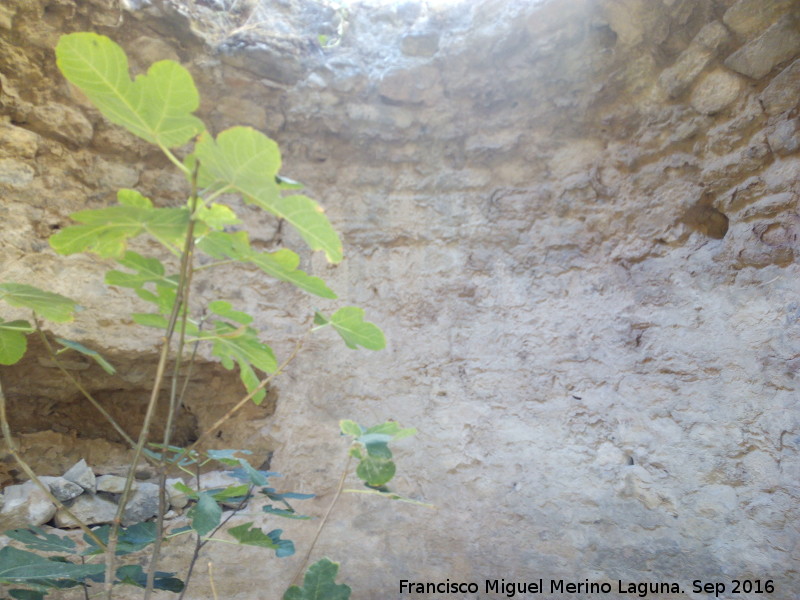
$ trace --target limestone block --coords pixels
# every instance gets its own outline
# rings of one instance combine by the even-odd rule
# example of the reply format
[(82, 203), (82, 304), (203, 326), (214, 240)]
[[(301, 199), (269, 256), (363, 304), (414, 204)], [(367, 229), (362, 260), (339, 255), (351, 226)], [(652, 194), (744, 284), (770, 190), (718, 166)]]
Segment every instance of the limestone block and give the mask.
[(751, 37), (758, 34), (767, 28), (779, 18), (791, 10), (797, 3), (793, 0), (739, 0), (723, 14), (723, 22), (732, 30), (738, 34), (747, 37)]
[[(111, 500), (101, 495), (84, 494), (74, 499), (68, 506), (69, 510), (79, 519), (85, 523), (90, 525), (95, 524), (108, 523), (114, 520), (117, 510), (117, 504)], [(56, 526), (64, 528), (72, 528), (78, 526), (76, 522), (68, 516), (65, 511), (59, 510), (55, 515), (55, 522)]]
[(671, 98), (676, 98), (686, 91), (692, 83), (714, 57), (714, 53), (710, 49), (692, 43), (671, 67), (664, 70), (658, 80), (661, 85), (667, 92)]
[(126, 505), (122, 520), (122, 524), (126, 526), (146, 520), (158, 514), (159, 500), (159, 486), (152, 483), (140, 482)]
[(100, 158), (95, 159), (95, 166), (92, 175), (100, 185), (113, 189), (126, 188), (132, 188), (136, 186), (139, 180), (139, 173), (137, 169), (122, 163), (108, 161)]
[[(96, 488), (97, 492), (104, 492), (116, 494), (121, 494), (124, 490), (126, 479), (125, 477), (114, 475), (103, 475), (96, 478)], [(139, 484), (133, 481), (133, 489), (135, 490)]]
[(717, 50), (730, 39), (730, 34), (724, 25), (718, 21), (713, 21), (704, 25), (695, 37), (692, 43), (712, 50)]
[(88, 144), (93, 136), (93, 127), (84, 114), (75, 108), (54, 102), (48, 104), (35, 106), (29, 117), (30, 127), (44, 136), (71, 143), (81, 146)]
[(441, 89), (438, 70), (428, 65), (420, 68), (410, 69), (396, 68), (387, 72), (382, 79), (378, 87), (378, 93), (386, 100), (390, 102), (414, 104), (425, 103), (430, 103), (441, 96)]
[(29, 481), (19, 485), (8, 486), (4, 492), (4, 504), (0, 514), (0, 530), (4, 531), (10, 529), (41, 525), (53, 518), (56, 508), (41, 488), (33, 482)]
[(40, 136), (33, 132), (27, 129), (6, 123), (0, 123), (0, 153), (9, 157), (30, 159), (35, 157), (39, 146)]
[(436, 32), (429, 32), (425, 33), (414, 33), (403, 36), (401, 43), (401, 49), (402, 53), (408, 56), (419, 57), (430, 57), (436, 54), (439, 48), (439, 43), (440, 35)]
[(274, 45), (261, 41), (252, 41), (244, 39), (232, 40), (221, 48), (223, 52), (221, 59), (225, 64), (246, 70), (268, 80), (282, 84), (293, 85), (301, 79), (303, 72), (303, 67), (298, 51), (289, 44), (281, 45)]
[(701, 77), (692, 92), (690, 102), (693, 108), (702, 114), (711, 115), (718, 113), (735, 101), (742, 91), (743, 81), (739, 76), (722, 69), (717, 69)]
[(131, 44), (127, 50), (130, 58), (137, 61), (142, 68), (148, 68), (153, 63), (162, 60), (172, 60), (180, 63), (180, 59), (174, 48), (162, 39), (156, 38), (149, 36), (140, 36)]
[(173, 486), (178, 483), (183, 483), (182, 479), (176, 478), (166, 480), (166, 488), (170, 504), (174, 509), (181, 509), (186, 507), (188, 503), (188, 497), (185, 493), (178, 490)]
[(62, 477), (79, 485), (85, 490), (92, 494), (96, 493), (96, 478), (94, 473), (88, 466), (85, 459), (81, 459), (66, 471)]
[[(224, 488), (234, 485), (240, 485), (244, 482), (227, 472), (223, 471), (212, 471), (204, 474), (200, 477), (200, 482), (199, 489), (204, 490)], [(192, 478), (187, 485), (193, 489), (198, 489), (198, 485), (197, 478)]]
[(669, 26), (662, 3), (654, 3), (647, 0), (619, 0), (621, 1), (606, 2), (604, 6), (604, 15), (610, 27), (617, 35), (620, 44), (626, 46), (634, 46), (646, 39), (663, 41), (668, 34)]
[(0, 29), (8, 30), (12, 29), (14, 16), (16, 12), (16, 7), (10, 6), (0, 5)]
[(751, 41), (729, 56), (725, 61), (726, 66), (755, 80), (765, 76), (777, 65), (791, 58), (800, 52), (800, 30), (797, 19), (792, 15), (786, 15), (770, 27), (759, 37)]
[(703, 27), (686, 50), (681, 54), (672, 66), (664, 70), (659, 78), (659, 82), (673, 99), (685, 92), (698, 76), (714, 57), (717, 49), (729, 39), (729, 34), (723, 25), (716, 20)]
[(217, 106), (216, 110), (221, 116), (226, 127), (237, 125), (248, 125), (258, 129), (263, 130), (267, 123), (267, 113), (263, 106), (249, 100), (243, 98), (232, 96), (225, 96)]
[(779, 155), (784, 155), (792, 153), (800, 149), (800, 123), (797, 118), (780, 122), (768, 130), (767, 137), (768, 142), (772, 151)]
[(63, 502), (73, 499), (84, 492), (83, 488), (77, 484), (62, 477), (43, 476), (40, 477), (41, 481), (47, 484), (52, 494), (59, 500)]
[(771, 115), (779, 114), (795, 107), (800, 101), (800, 59), (793, 62), (779, 73), (763, 91), (760, 98), (766, 112)]
[(0, 184), (4, 184), (14, 188), (21, 189), (28, 187), (33, 181), (35, 174), (35, 170), (29, 165), (20, 161), (10, 158), (0, 159)]

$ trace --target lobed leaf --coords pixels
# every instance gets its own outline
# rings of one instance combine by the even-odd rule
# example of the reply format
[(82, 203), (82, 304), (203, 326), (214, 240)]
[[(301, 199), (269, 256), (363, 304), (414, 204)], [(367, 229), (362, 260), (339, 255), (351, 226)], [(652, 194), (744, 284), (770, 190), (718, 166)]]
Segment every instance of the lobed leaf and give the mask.
[(189, 510), (188, 515), (191, 520), (191, 527), (202, 537), (207, 535), (219, 525), (221, 520), (222, 509), (211, 494), (204, 492), (199, 492), (197, 503)]
[(199, 107), (199, 96), (191, 76), (185, 68), (172, 61), (159, 61), (150, 66), (146, 75), (140, 75), (131, 81), (127, 56), (121, 48), (107, 37), (91, 33), (73, 33), (61, 37), (56, 47), (57, 64), (63, 75), (86, 95), (107, 119), (151, 143), (167, 148), (180, 146), (205, 129), (201, 120), (191, 114)]
[(131, 317), (135, 323), (145, 326), (162, 329), (166, 330), (169, 324), (168, 319), (161, 314), (143, 313), (133, 313)]
[(309, 567), (304, 577), (303, 588), (292, 586), (284, 593), (283, 600), (349, 600), (351, 589), (348, 585), (334, 583), (338, 571), (339, 565), (324, 557)]
[(248, 493), (250, 489), (250, 485), (244, 484), (242, 485), (232, 485), (222, 489), (208, 490), (208, 494), (209, 492), (217, 502), (224, 502), (239, 499), (243, 499)]
[(133, 251), (126, 251), (122, 257), (116, 260), (119, 264), (136, 272), (130, 273), (114, 270), (108, 271), (105, 278), (106, 284), (137, 289), (148, 283), (157, 282), (168, 287), (178, 288), (175, 277), (165, 277), (165, 266), (158, 259), (145, 257)]
[(31, 333), (34, 329), (29, 322), (24, 320), (8, 321), (4, 321), (0, 318), (0, 365), (11, 365), (17, 363), (25, 354), (27, 347), (27, 334)]
[(300, 234), (312, 250), (323, 250), (330, 262), (339, 262), (342, 258), (342, 246), (338, 236), (325, 215), (323, 210), (314, 200), (302, 195), (283, 196), (277, 175), (281, 165), (280, 152), (275, 142), (257, 130), (247, 127), (233, 127), (220, 133), (215, 140), (209, 135), (202, 135), (195, 148), (195, 154), (201, 165), (201, 172), (243, 196), (246, 202), (256, 205), (288, 221)]
[[(363, 320), (364, 310), (357, 307), (345, 307), (340, 309), (328, 319), (318, 313), (320, 319), (325, 321), (334, 327), (349, 348), (355, 349), (359, 346), (373, 350), (379, 350), (385, 348), (385, 339), (383, 333), (375, 324)], [(315, 323), (324, 324), (317, 321), (319, 317), (315, 316)]]
[(74, 350), (93, 359), (107, 373), (111, 375), (115, 374), (116, 370), (100, 353), (95, 350), (88, 348), (80, 343), (62, 338), (56, 338), (57, 342), (66, 348)]
[[(243, 325), (237, 328), (225, 322), (217, 321), (213, 332), (199, 332), (199, 339), (213, 341), (212, 354), (222, 359), (223, 366), (228, 369), (232, 369), (235, 361), (238, 365), (240, 370), (240, 377), (248, 392), (252, 392), (260, 382), (252, 368), (253, 365), (260, 370), (269, 373), (274, 372), (277, 367), (277, 362), (271, 348), (259, 341), (256, 330)], [(252, 398), (258, 405), (266, 396), (266, 392), (262, 389)]]
[(74, 313), (77, 308), (77, 303), (69, 298), (55, 293), (45, 291), (29, 285), (16, 283), (1, 283), (0, 288), (0, 298), (12, 306), (30, 309), (42, 317), (51, 321), (63, 323), (73, 321)]
[(104, 572), (104, 564), (77, 564), (69, 562), (53, 561), (34, 553), (18, 549), (11, 546), (7, 546), (0, 549), (0, 580), (7, 582), (22, 582), (34, 580), (53, 579), (65, 579), (80, 580), (86, 577)]
[(210, 310), (219, 316), (244, 325), (248, 325), (253, 322), (253, 317), (246, 313), (234, 310), (229, 302), (225, 301), (213, 301), (207, 306)]
[(277, 529), (265, 534), (260, 528), (252, 527), (253, 522), (250, 522), (228, 529), (228, 533), (234, 537), (240, 544), (257, 546), (276, 550), (276, 556), (281, 557), (292, 556), (295, 552), (293, 541), (279, 539), (283, 530)]
[(330, 290), (322, 279), (309, 275), (298, 268), (300, 260), (298, 255), (291, 250), (283, 249), (273, 252), (258, 252), (252, 249), (246, 231), (232, 233), (224, 232), (212, 232), (202, 237), (197, 244), (199, 249), (217, 259), (228, 259), (250, 262), (272, 277), (292, 284), (305, 291), (321, 297), (336, 299), (336, 294)]
[(209, 458), (221, 462), (226, 465), (231, 466), (239, 465), (242, 459), (236, 456), (236, 454), (252, 454), (252, 452), (248, 450), (232, 449), (210, 449), (205, 452)]
[(200, 203), (196, 211), (196, 216), (198, 220), (204, 223), (211, 229), (220, 230), (227, 226), (239, 224), (241, 221), (236, 215), (232, 209), (223, 204), (213, 203), (208, 207), (204, 204)]
[(271, 505), (266, 505), (261, 508), (265, 513), (286, 518), (298, 520), (311, 520), (310, 516), (298, 514), (293, 508), (289, 508), (285, 509), (277, 508)]
[(21, 589), (9, 589), (9, 595), (15, 600), (44, 600), (46, 592), (41, 591), (37, 590)]
[(75, 543), (72, 539), (53, 534), (45, 533), (40, 527), (29, 527), (31, 528), (7, 531), (3, 534), (8, 537), (22, 543), (27, 547), (32, 550), (47, 552), (75, 553)]
[(202, 251), (216, 259), (246, 260), (253, 252), (250, 246), (249, 237), (246, 231), (241, 231), (232, 233), (215, 231), (207, 234), (198, 239), (196, 246)]
[(366, 443), (365, 446), (368, 456), (375, 458), (386, 459), (392, 459), (392, 453), (388, 446), (388, 443), (383, 441), (376, 441), (374, 442)]
[[(146, 588), (147, 575), (142, 566), (137, 564), (132, 565), (125, 565), (118, 568), (116, 572), (117, 583), (122, 584), (127, 584), (142, 588)], [(184, 582), (178, 578), (174, 577), (175, 573), (156, 571), (154, 575), (154, 581), (153, 585), (154, 589), (168, 591), (175, 593), (181, 592), (184, 587)]]
[(300, 259), (298, 255), (289, 249), (281, 249), (274, 252), (254, 253), (249, 257), (249, 261), (260, 268), (265, 273), (277, 279), (291, 283), (303, 290), (320, 297), (333, 299), (337, 298), (336, 294), (330, 290), (321, 278), (309, 275), (303, 271), (298, 269)]
[(132, 190), (119, 190), (118, 195), (119, 205), (102, 208), (79, 211), (71, 215), (72, 219), (82, 224), (65, 228), (49, 238), (50, 244), (56, 252), (67, 255), (86, 251), (93, 252), (104, 258), (124, 256), (128, 240), (145, 233), (149, 234), (163, 245), (173, 251), (180, 247), (186, 233), (189, 221), (189, 208), (154, 208), (150, 200)]
[(360, 462), (356, 470), (357, 476), (363, 480), (368, 486), (375, 487), (383, 486), (393, 478), (396, 472), (396, 466), (394, 462), (386, 458), (367, 455)]
[(363, 428), (355, 422), (351, 420), (340, 420), (340, 427), (342, 434), (352, 436), (358, 438), (363, 432)]
[[(121, 556), (141, 551), (154, 542), (156, 538), (156, 524), (153, 522), (141, 522), (119, 530), (116, 555)], [(83, 539), (88, 546), (81, 554), (86, 556), (103, 554), (104, 550), (91, 538), (84, 534)], [(110, 525), (103, 525), (92, 530), (98, 538), (107, 545), (109, 539)]]
[(237, 462), (240, 466), (240, 468), (234, 470), (233, 475), (239, 479), (246, 481), (255, 486), (266, 486), (269, 477), (277, 475), (277, 473), (255, 469), (245, 458), (239, 458)]

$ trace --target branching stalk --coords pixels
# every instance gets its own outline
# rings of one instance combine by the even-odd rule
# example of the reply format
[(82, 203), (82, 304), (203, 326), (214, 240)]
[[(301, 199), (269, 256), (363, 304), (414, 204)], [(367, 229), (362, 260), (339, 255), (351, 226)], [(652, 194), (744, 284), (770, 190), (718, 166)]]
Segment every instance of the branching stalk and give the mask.
[[(156, 521), (156, 536), (151, 554), (144, 594), (144, 600), (150, 600), (154, 587), (155, 575), (158, 563), (163, 535), (163, 516), (166, 511), (166, 480), (167, 470), (166, 449), (170, 446), (172, 430), (179, 406), (179, 396), (177, 387), (180, 379), (183, 352), (186, 336), (186, 328), (188, 317), (188, 299), (193, 273), (193, 245), (189, 245), (188, 249), (189, 257), (187, 262), (189, 267), (186, 273), (185, 294), (183, 301), (184, 308), (180, 318), (180, 328), (170, 392), (169, 408), (163, 436), (164, 451), (159, 462), (159, 506)], [(191, 210), (193, 215), (198, 201), (197, 178), (199, 163), (196, 163), (192, 179)], [(195, 343), (190, 365), (193, 364), (197, 349), (197, 343)], [(188, 376), (184, 383), (184, 393), (188, 382)]]
[(288, 586), (297, 584), (310, 558), (316, 544), (336, 504), (342, 493), (346, 478), (349, 472), (352, 457), (348, 452), (348, 457), (340, 478), (338, 486), (334, 496), (326, 512), (321, 521), (314, 537), (303, 559), (299, 564)]
[[(134, 477), (135, 467), (141, 456), (149, 434), (149, 430), (160, 393), (169, 354), (171, 342), (181, 312), (188, 304), (191, 261), (193, 256), (195, 219), (189, 219), (181, 260), (176, 298), (171, 311), (165, 336), (162, 341), (162, 348), (150, 398), (132, 461), (132, 467), (128, 472), (124, 488), (119, 501), (118, 509), (110, 529), (108, 549), (106, 553), (106, 569), (105, 590), (107, 600), (112, 600), (116, 549), (120, 524), (131, 492)], [(196, 187), (193, 191), (193, 212), (197, 202)], [(196, 183), (198, 165), (196, 165), (193, 179)]]

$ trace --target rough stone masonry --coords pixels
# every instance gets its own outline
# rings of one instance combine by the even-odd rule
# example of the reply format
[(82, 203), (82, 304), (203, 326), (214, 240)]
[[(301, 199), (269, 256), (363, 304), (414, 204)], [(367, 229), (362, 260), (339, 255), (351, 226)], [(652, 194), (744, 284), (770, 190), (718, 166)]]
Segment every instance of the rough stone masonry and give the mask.
[[(134, 186), (163, 203), (181, 202), (182, 182), (158, 155), (109, 124), (68, 88), (55, 69), (53, 48), (61, 32), (94, 29), (125, 46), (137, 71), (160, 58), (178, 59), (192, 71), (203, 95), (202, 116), (216, 132), (235, 123), (256, 126), (281, 143), (285, 175), (306, 183), (344, 237), (347, 259), (334, 269), (317, 256), (305, 256), (306, 266), (383, 327), (390, 346), (378, 354), (341, 352), (333, 339), (319, 337), (278, 384), (275, 415), (257, 413), (222, 432), (226, 446), (275, 450), (272, 469), (284, 473), (287, 488), (320, 494), (312, 505), (321, 516), (330, 501), (346, 454), (336, 426), (342, 417), (368, 424), (393, 418), (420, 431), (397, 452), (400, 492), (436, 505), (434, 510), (346, 494), (314, 552), (338, 560), (355, 599), (422, 597), (507, 597), (500, 585), (530, 584), (519, 597), (536, 597), (535, 583), (557, 598), (631, 598), (644, 588), (649, 597), (706, 599), (734, 581), (773, 582), (772, 599), (791, 600), (800, 588), (800, 418), (797, 373), (800, 362), (800, 214), (800, 2), (794, 0), (482, 0), (437, 8), (413, 1), (379, 7), (355, 5), (345, 15), (305, 0), (271, 3), (254, 16), (225, 14), (225, 2), (9, 0), (0, 5), (0, 272), (3, 278), (37, 284), (80, 299), (86, 316), (60, 332), (120, 356), (153, 355), (154, 340), (123, 322), (134, 301), (101, 286), (101, 266), (87, 258), (56, 258), (45, 241), (73, 209), (107, 205), (118, 186)], [(225, 297), (254, 314), (284, 356), (313, 305), (308, 298), (247, 274), (205, 281), (205, 298)], [(252, 600), (254, 588), (278, 598), (298, 559), (270, 560), (227, 545), (209, 550), (217, 589), (228, 599)], [(250, 221), (253, 237), (267, 247), (279, 236), (295, 249), (297, 239), (268, 220)], [(429, 596), (400, 586), (403, 582), (478, 584)], [(272, 522), (303, 549), (316, 526)], [(177, 568), (188, 550), (171, 543), (165, 568)], [(190, 407), (202, 426), (212, 414), (199, 399)], [(187, 597), (207, 598), (200, 583)], [(336, 42), (320, 47), (319, 33)]]

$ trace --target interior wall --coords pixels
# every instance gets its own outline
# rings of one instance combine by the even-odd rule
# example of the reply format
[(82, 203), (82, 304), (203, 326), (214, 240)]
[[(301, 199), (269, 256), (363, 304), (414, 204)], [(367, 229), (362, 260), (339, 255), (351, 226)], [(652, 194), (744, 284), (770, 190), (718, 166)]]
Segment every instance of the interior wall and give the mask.
[[(154, 347), (119, 318), (131, 309), (130, 297), (103, 288), (95, 260), (54, 257), (45, 240), (77, 208), (105, 205), (117, 186), (134, 186), (166, 203), (181, 201), (182, 187), (158, 155), (104, 122), (59, 79), (51, 52), (60, 32), (89, 29), (108, 34), (127, 48), (137, 69), (165, 56), (179, 59), (191, 69), (205, 98), (201, 112), (215, 131), (242, 122), (260, 128), (282, 144), (285, 175), (306, 183), (344, 237), (346, 261), (332, 268), (319, 256), (305, 256), (308, 271), (327, 279), (346, 304), (359, 304), (387, 333), (388, 347), (381, 353), (343, 352), (332, 337), (317, 337), (277, 384), (276, 414), (248, 431), (249, 444), (268, 439), (287, 487), (321, 494), (306, 506), (320, 516), (329, 504), (347, 452), (336, 425), (344, 417), (367, 424), (391, 418), (419, 428), (419, 436), (398, 446), (399, 491), (437, 506), (436, 510), (349, 495), (341, 501), (314, 553), (342, 561), (341, 579), (354, 587), (353, 599), (400, 597), (399, 581), (517, 581), (676, 582), (686, 594), (660, 594), (661, 598), (703, 598), (690, 583), (745, 578), (775, 581), (775, 598), (791, 598), (797, 588), (800, 424), (795, 370), (800, 363), (798, 263), (800, 3), (792, 0), (552, 0), (540, 3), (490, 0), (439, 10), (412, 4), (352, 10), (340, 45), (321, 50), (315, 32), (332, 32), (335, 15), (297, 3), (282, 4), (286, 13), (307, 15), (262, 40), (257, 31), (196, 24), (215, 15), (207, 5), (149, 2), (119, 12), (102, 0), (7, 2), (0, 11), (2, 235), (2, 275), (75, 296), (110, 315), (98, 324), (83, 318), (64, 332), (115, 350), (146, 351)], [(276, 350), (285, 355), (316, 302), (247, 273), (208, 280), (204, 298), (224, 293), (276, 334)], [(298, 559), (254, 561), (252, 578), (241, 576), (252, 550), (211, 549), (216, 584), (229, 598), (252, 599), (253, 579), (279, 590)], [(275, 241), (275, 224), (253, 216), (247, 223), (266, 248)], [(284, 528), (301, 549), (314, 534), (314, 524), (264, 524)], [(299, 249), (296, 236), (283, 231), (283, 241)], [(167, 557), (178, 562), (182, 549), (172, 546)]]

